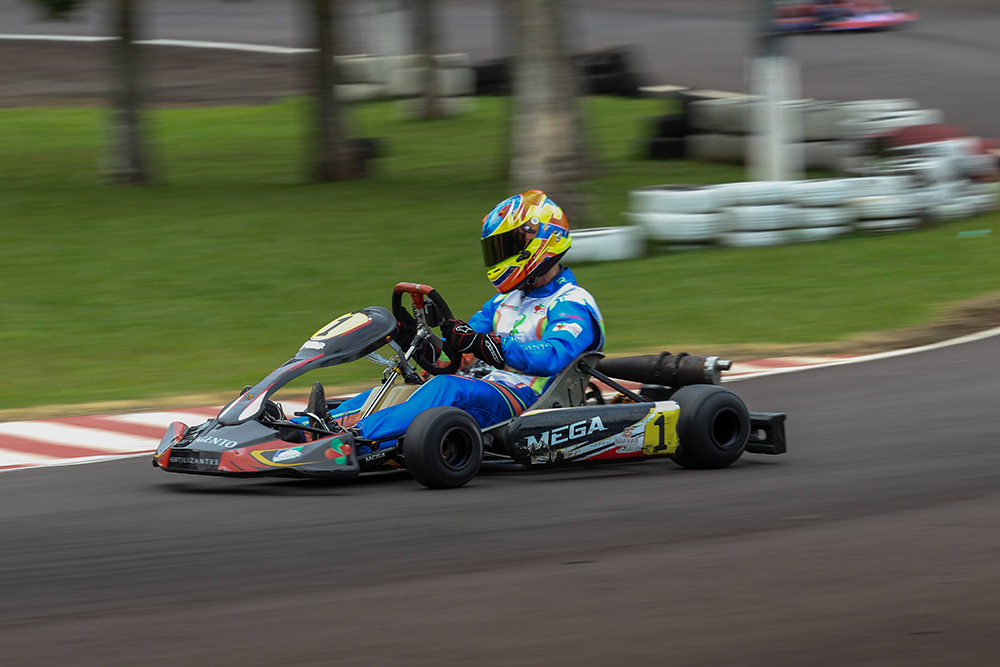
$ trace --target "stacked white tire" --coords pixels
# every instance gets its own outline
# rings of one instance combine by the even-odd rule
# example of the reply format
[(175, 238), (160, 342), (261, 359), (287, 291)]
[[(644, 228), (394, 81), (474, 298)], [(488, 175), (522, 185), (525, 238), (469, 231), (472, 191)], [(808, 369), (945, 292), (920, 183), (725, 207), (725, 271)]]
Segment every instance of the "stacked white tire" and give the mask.
[(921, 225), (920, 211), (920, 200), (912, 193), (905, 194), (874, 196), (855, 199), (852, 204), (857, 220), (855, 227), (860, 231), (872, 233), (887, 233), (917, 229)]
[(854, 219), (853, 212), (847, 205), (853, 196), (851, 179), (816, 179), (789, 183), (789, 201), (797, 206), (794, 239), (799, 242), (807, 242), (829, 240), (849, 233), (852, 229), (851, 224)]
[(629, 260), (645, 255), (645, 240), (642, 230), (637, 227), (623, 226), (575, 230), (571, 232), (572, 244), (569, 252), (564, 256), (563, 261), (568, 264), (589, 262)]
[(672, 185), (643, 188), (632, 192), (628, 217), (630, 223), (642, 229), (646, 237), (652, 241), (670, 244), (706, 244), (716, 241), (722, 229), (722, 217), (719, 213), (725, 196), (724, 189), (687, 185)]

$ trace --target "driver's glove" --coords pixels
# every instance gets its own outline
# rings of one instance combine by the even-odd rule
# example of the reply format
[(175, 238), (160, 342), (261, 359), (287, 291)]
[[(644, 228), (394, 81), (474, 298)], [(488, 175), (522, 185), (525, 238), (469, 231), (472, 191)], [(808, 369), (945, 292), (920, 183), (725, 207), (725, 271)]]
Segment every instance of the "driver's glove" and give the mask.
[(417, 332), (416, 324), (412, 320), (409, 322), (400, 322), (397, 330), (394, 335), (394, 339), (404, 352), (407, 351), (412, 344)]
[[(416, 326), (408, 327), (404, 324), (399, 329), (395, 335), (396, 342), (405, 354), (413, 344), (417, 331)], [(425, 339), (419, 348), (415, 351), (415, 355), (421, 357), (427, 362), (432, 363), (436, 363), (439, 355), (436, 349), (429, 340)]]
[(503, 368), (505, 364), (499, 335), (487, 334), (476, 332), (464, 321), (453, 319), (446, 319), (441, 323), (440, 328), (445, 338), (454, 348), (463, 353), (470, 353), (497, 368)]

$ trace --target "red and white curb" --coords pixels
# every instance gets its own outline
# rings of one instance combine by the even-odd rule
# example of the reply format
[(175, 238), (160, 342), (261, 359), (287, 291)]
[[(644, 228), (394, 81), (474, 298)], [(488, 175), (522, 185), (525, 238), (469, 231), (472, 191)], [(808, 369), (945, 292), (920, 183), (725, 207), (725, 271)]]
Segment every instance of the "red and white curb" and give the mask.
[[(44, 466), (75, 465), (149, 454), (154, 451), (169, 424), (178, 421), (191, 425), (197, 425), (218, 414), (221, 406), (175, 411), (161, 411), (114, 415), (73, 417), (45, 420), (0, 423), (0, 472)], [(733, 370), (724, 374), (723, 382), (731, 382), (756, 377), (871, 361), (917, 353), (980, 340), (1000, 334), (1000, 327), (966, 336), (919, 347), (861, 356), (787, 357), (734, 363)], [(305, 410), (305, 403), (298, 401), (281, 401), (286, 413)]]
[[(147, 455), (156, 449), (168, 425), (178, 420), (189, 425), (197, 425), (217, 415), (222, 406), (175, 411), (159, 411), (117, 415), (72, 417), (46, 420), (0, 423), (0, 471), (42, 466), (83, 464), (131, 456)], [(287, 411), (305, 410), (305, 402), (281, 401)]]

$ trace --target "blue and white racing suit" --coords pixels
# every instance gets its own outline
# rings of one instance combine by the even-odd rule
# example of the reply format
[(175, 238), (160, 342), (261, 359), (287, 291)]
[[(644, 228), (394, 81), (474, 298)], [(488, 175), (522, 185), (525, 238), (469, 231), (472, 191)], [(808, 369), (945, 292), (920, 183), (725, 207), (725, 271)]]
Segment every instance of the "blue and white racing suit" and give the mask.
[[(564, 268), (551, 283), (526, 293), (519, 290), (493, 297), (468, 321), (471, 328), (480, 333), (497, 333), (500, 337), (506, 367), (492, 372), (482, 379), (451, 375), (436, 376), (418, 389), (404, 402), (373, 413), (355, 424), (362, 438), (378, 442), (384, 447), (392, 446), (418, 414), (434, 406), (453, 406), (467, 411), (483, 429), (511, 418), (527, 409), (545, 389), (549, 381), (583, 352), (602, 349), (604, 341), (604, 328), (601, 314), (592, 296), (577, 284), (571, 270)], [(332, 415), (336, 419), (343, 419), (359, 412), (372, 389), (342, 403)]]

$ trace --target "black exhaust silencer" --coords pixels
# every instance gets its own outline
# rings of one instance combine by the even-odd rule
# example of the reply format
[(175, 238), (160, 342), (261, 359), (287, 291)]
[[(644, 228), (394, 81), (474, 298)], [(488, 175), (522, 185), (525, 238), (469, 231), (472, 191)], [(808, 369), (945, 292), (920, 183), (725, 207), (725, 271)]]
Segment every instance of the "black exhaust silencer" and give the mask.
[(616, 379), (651, 385), (658, 385), (675, 388), (699, 384), (720, 384), (722, 371), (731, 369), (732, 362), (715, 356), (702, 357), (683, 353), (673, 355), (666, 351), (656, 355), (648, 355), (613, 358), (605, 358), (599, 361), (596, 367), (599, 372)]

